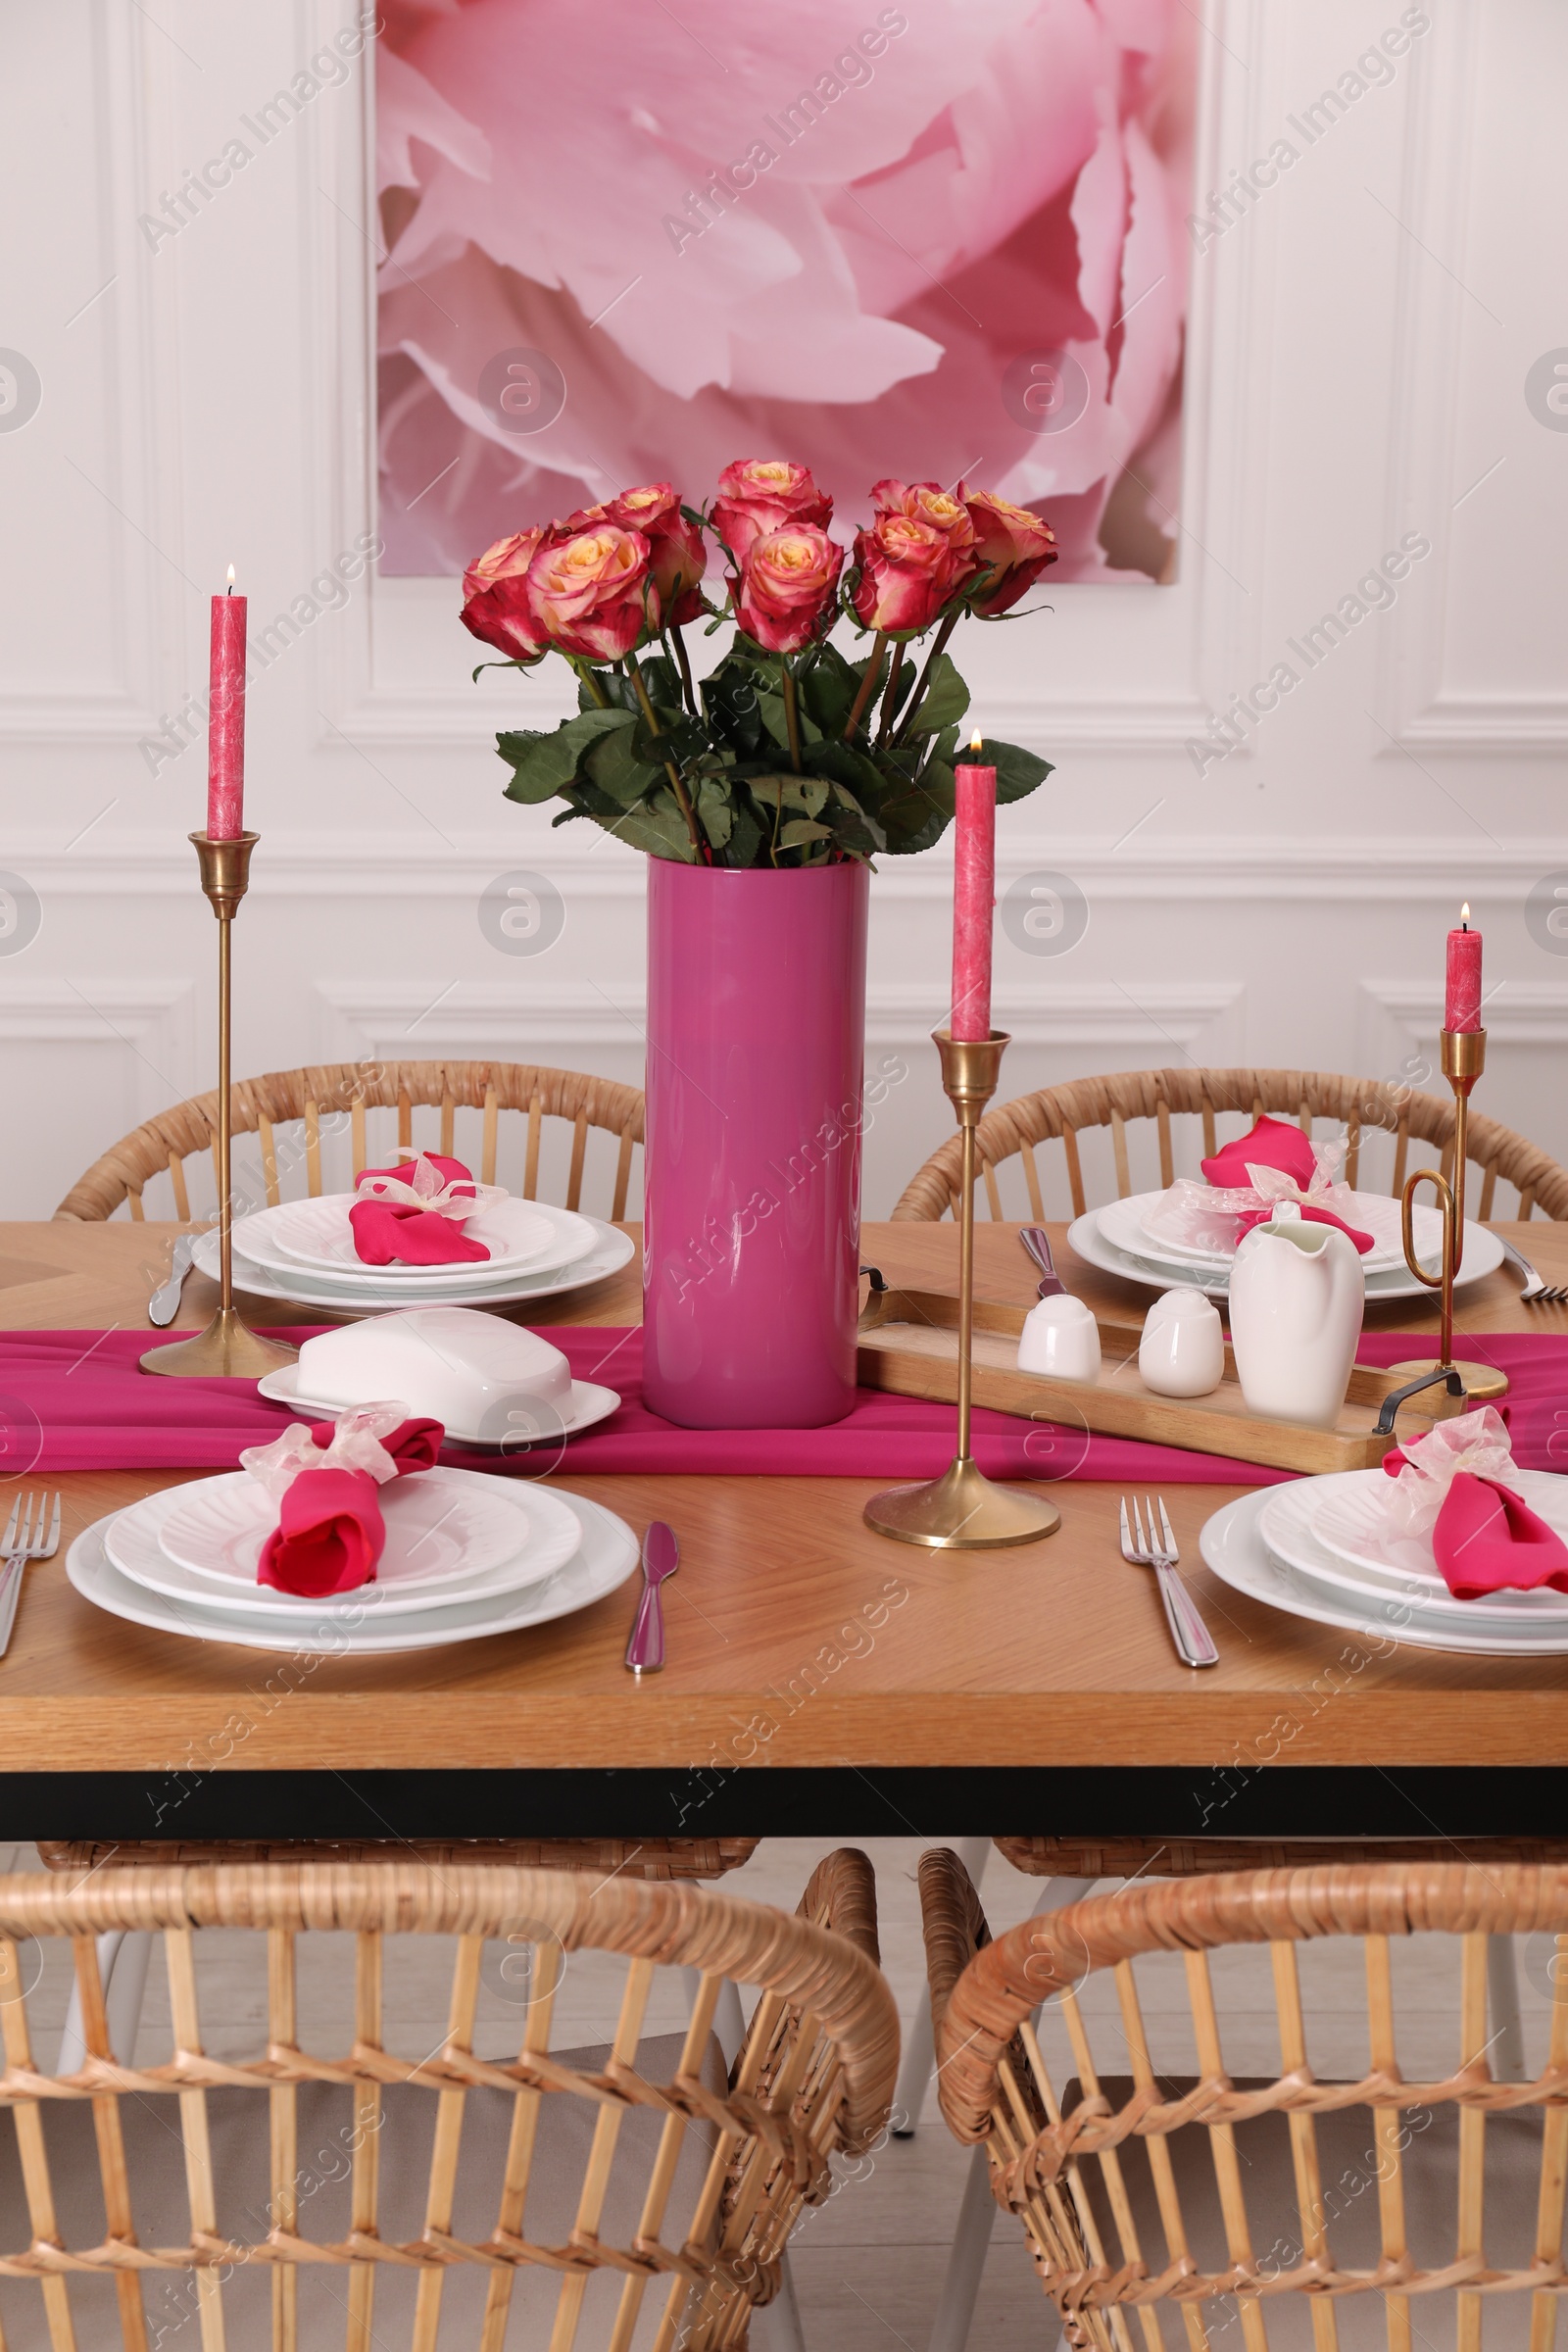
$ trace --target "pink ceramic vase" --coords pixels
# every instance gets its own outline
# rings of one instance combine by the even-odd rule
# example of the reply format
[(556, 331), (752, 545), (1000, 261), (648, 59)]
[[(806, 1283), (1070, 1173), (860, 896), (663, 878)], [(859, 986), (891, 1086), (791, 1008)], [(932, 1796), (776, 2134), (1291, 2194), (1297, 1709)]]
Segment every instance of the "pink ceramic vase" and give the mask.
[(843, 1417), (855, 1401), (868, 868), (858, 862), (782, 871), (699, 867), (649, 859), (644, 1395), (651, 1408), (687, 1428), (816, 1427)]

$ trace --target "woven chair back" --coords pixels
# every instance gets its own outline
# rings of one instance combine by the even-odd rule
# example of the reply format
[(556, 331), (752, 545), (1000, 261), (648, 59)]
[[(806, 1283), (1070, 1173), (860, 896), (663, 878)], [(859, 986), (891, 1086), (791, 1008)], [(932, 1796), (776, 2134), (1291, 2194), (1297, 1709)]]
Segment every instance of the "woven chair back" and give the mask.
[[(1483, 2340), (1549, 2352), (1561, 2293), (1568, 2151), (1568, 1869), (1512, 1863), (1336, 1866), (1137, 1883), (989, 1937), (975, 1893), (956, 1855), (924, 1856), (921, 1881), (943, 2113), (958, 2138), (986, 2146), (995, 2197), (1023, 2224), (1042, 2282), (1063, 2314), (1070, 2342), (1109, 2352), (1201, 2351), (1229, 2328), (1249, 2352), (1284, 2345), (1482, 2349)], [(1535, 2052), (1523, 2081), (1495, 2079), (1486, 2016), (1489, 1936), (1529, 1936)], [(1267, 1971), (1238, 1961), (1242, 1945), (1267, 1946)]]
[[(1412, 1142), (1436, 1147), (1442, 1171), (1451, 1175), (1454, 1102), (1401, 1084), (1317, 1072), (1191, 1068), (1122, 1073), (1073, 1081), (1016, 1099), (986, 1113), (977, 1131), (979, 1164), (990, 1215), (1000, 1219), (1084, 1214), (1088, 1206), (1199, 1173), (1199, 1162), (1263, 1113), (1295, 1122), (1317, 1142), (1345, 1141), (1344, 1179), (1353, 1187), (1387, 1180), (1397, 1198), (1410, 1169)], [(1468, 1159), (1479, 1172), (1479, 1187), (1467, 1185), (1467, 1214), (1485, 1219), (1496, 1213), (1530, 1219), (1538, 1205), (1549, 1218), (1568, 1218), (1568, 1171), (1518, 1133), (1477, 1113), (1469, 1124)], [(895, 1220), (937, 1220), (957, 1208), (961, 1142), (955, 1134), (911, 1177), (893, 1213)], [(1081, 1137), (1108, 1129), (1110, 1150), (1086, 1174)], [(1060, 1141), (1059, 1171), (1036, 1157), (1037, 1148)], [(1383, 1176), (1370, 1165), (1372, 1138), (1385, 1135)], [(1498, 1179), (1515, 1190), (1516, 1205), (1496, 1206)]]
[[(643, 1091), (604, 1079), (543, 1066), (491, 1062), (366, 1062), (278, 1071), (237, 1083), (230, 1089), (235, 1213), (353, 1186), (355, 1172), (417, 1148), (464, 1159), (485, 1183), (502, 1182), (526, 1199), (559, 1195), (569, 1209), (582, 1207), (586, 1180), (592, 1208), (616, 1220), (625, 1216), (636, 1152), (644, 1134)], [(57, 1218), (98, 1222), (126, 1203), (130, 1217), (192, 1217), (192, 1199), (218, 1200), (218, 1096), (215, 1090), (161, 1112), (107, 1151), (74, 1185), (55, 1212)], [(188, 1163), (212, 1158), (211, 1189)], [(591, 1137), (607, 1137), (589, 1169)]]
[[(829, 2194), (831, 2158), (866, 2148), (884, 2125), (898, 2058), (897, 2011), (877, 1965), (873, 1883), (864, 1856), (843, 1851), (820, 1865), (796, 1917), (688, 1886), (458, 1864), (438, 1869), (400, 1863), (103, 1870), (76, 1882), (45, 1873), (0, 1880), (0, 2099), (12, 2112), (0, 2143), (0, 2304), (9, 2347), (151, 2346), (181, 2326), (204, 2352), (470, 2344), (494, 2352), (506, 2341), (699, 2351), (745, 2342), (750, 2311), (777, 2291), (783, 2246), (804, 2206)], [(111, 2050), (97, 1938), (126, 1929), (163, 1933), (168, 2011), (142, 2025), (134, 2052)], [(448, 1985), (444, 2024), (394, 2016), (389, 1988), (419, 1938), (429, 1979), (431, 1937)], [(62, 1968), (79, 1989), (86, 2058), (70, 2076), (51, 2072), (38, 2012), (61, 2007)], [(758, 1986), (757, 2006), (731, 2067), (717, 2055), (712, 2026), (725, 1981)], [(343, 2012), (343, 2032), (325, 2046), (300, 1992), (314, 1959)], [(250, 2005), (239, 1990), (252, 1945), (260, 1971)], [(563, 2047), (586, 2016), (600, 2047)]]

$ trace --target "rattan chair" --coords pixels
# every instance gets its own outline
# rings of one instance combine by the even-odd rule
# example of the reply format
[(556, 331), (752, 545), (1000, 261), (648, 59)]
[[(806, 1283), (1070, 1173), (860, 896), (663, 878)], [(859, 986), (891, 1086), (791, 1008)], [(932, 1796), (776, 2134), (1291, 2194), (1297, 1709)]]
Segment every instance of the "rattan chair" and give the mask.
[[(1277, 1069), (1211, 1070), (1196, 1068), (1128, 1072), (1073, 1081), (1016, 1099), (986, 1113), (977, 1130), (979, 1160), (992, 1219), (1010, 1213), (1044, 1223), (1047, 1212), (1035, 1146), (1060, 1138), (1072, 1216), (1084, 1215), (1094, 1189), (1098, 1201), (1109, 1196), (1103, 1188), (1086, 1188), (1079, 1138), (1085, 1131), (1109, 1128), (1116, 1198), (1127, 1198), (1135, 1190), (1127, 1128), (1151, 1120), (1157, 1129), (1158, 1185), (1169, 1186), (1178, 1172), (1198, 1174), (1199, 1135), (1192, 1135), (1191, 1164), (1178, 1171), (1173, 1120), (1184, 1117), (1200, 1125), (1201, 1157), (1215, 1153), (1222, 1115), (1238, 1135), (1261, 1112), (1296, 1121), (1306, 1134), (1338, 1132), (1347, 1137), (1346, 1182), (1356, 1184), (1367, 1131), (1385, 1131), (1394, 1137), (1392, 1193), (1397, 1197), (1406, 1178), (1411, 1139), (1440, 1148), (1442, 1169), (1448, 1174), (1454, 1124), (1454, 1102), (1384, 1081)], [(1517, 1133), (1474, 1112), (1469, 1123), (1468, 1157), (1482, 1177), (1471, 1215), (1491, 1218), (1499, 1177), (1518, 1191), (1517, 1217), (1528, 1220), (1538, 1204), (1548, 1218), (1568, 1219), (1568, 1171)], [(936, 1221), (956, 1208), (960, 1181), (961, 1138), (955, 1134), (914, 1174), (893, 1211), (894, 1220)], [(1028, 1196), (1006, 1212), (997, 1170), (1016, 1157)], [(1147, 1182), (1156, 1181), (1151, 1154)]]
[[(1034, 1916), (1052, 1913), (1091, 1895), (1099, 1883), (1150, 1877), (1180, 1879), (1215, 1873), (1392, 1862), (1403, 1865), (1452, 1862), (1458, 1849), (1450, 1838), (1308, 1838), (1281, 1840), (1212, 1836), (1186, 1839), (1005, 1835), (962, 1840), (957, 1861), (966, 1883), (977, 1890), (993, 1846), (1016, 1870), (1043, 1882)], [(983, 2167), (977, 2163), (965, 2193), (928, 2352), (957, 2352), (967, 2339), (995, 2216)], [(893, 2136), (906, 2139), (916, 2132), (935, 2063), (935, 2019), (929, 1984), (923, 1988), (908, 2026), (893, 2113)], [(1497, 1934), (1488, 1947), (1488, 1999), (1494, 2048), (1511, 2068), (1524, 2065), (1518, 1964), (1512, 1937)], [(1465, 1841), (1465, 1856), (1489, 1869), (1502, 1863), (1568, 1864), (1568, 1838), (1490, 1838)]]
[[(231, 1120), (234, 1137), (256, 1135), (261, 1152), (254, 1200), (243, 1199), (247, 1182), (238, 1162), (235, 1168), (236, 1206), (277, 1205), (288, 1190), (318, 1198), (323, 1190), (322, 1148), (347, 1132), (353, 1172), (415, 1143), (415, 1106), (439, 1108), (439, 1128), (416, 1139), (424, 1148), (466, 1158), (485, 1183), (496, 1182), (501, 1112), (516, 1112), (527, 1120), (519, 1190), (524, 1198), (537, 1198), (544, 1121), (561, 1120), (570, 1127), (570, 1156), (564, 1184), (564, 1205), (576, 1210), (581, 1204), (590, 1130), (603, 1131), (617, 1140), (609, 1216), (624, 1217), (636, 1148), (644, 1139), (644, 1096), (639, 1088), (553, 1068), (499, 1062), (361, 1062), (275, 1072), (231, 1087)], [(186, 1161), (212, 1153), (217, 1199), (217, 1091), (162, 1111), (111, 1148), (78, 1179), (55, 1212), (56, 1219), (106, 1220), (124, 1202), (133, 1220), (145, 1217), (144, 1188), (156, 1178), (169, 1180), (172, 1215), (187, 1223), (192, 1213)], [(475, 1112), (476, 1141), (458, 1137), (459, 1111)], [(348, 1158), (342, 1158), (341, 1189), (353, 1185)], [(370, 1117), (376, 1111), (396, 1112), (395, 1137), (389, 1120)]]
[[(0, 2097), (15, 2119), (0, 2144), (0, 2296), (9, 2352), (168, 2340), (146, 2302), (179, 2300), (204, 2352), (391, 2344), (500, 2347), (504, 2340), (669, 2352), (746, 2344), (751, 2312), (777, 2292), (785, 2241), (802, 2209), (830, 2193), (832, 2156), (862, 2151), (882, 2129), (897, 2057), (896, 2007), (877, 1964), (873, 1875), (863, 1855), (842, 1851), (819, 1866), (796, 1916), (688, 1886), (460, 1865), (438, 1871), (410, 1863), (103, 1871), (78, 1881), (43, 1874), (0, 1881)], [(163, 1932), (171, 2012), (168, 2056), (113, 2050), (97, 1971), (96, 1936), (129, 1929)], [(456, 1937), (446, 2032), (418, 2058), (395, 2054), (385, 1998), (411, 1936)], [(265, 2005), (246, 2054), (209, 2055), (197, 1986), (210, 1966), (236, 1967), (235, 1936), (265, 1938)], [(50, 1941), (69, 1938), (86, 2025), (86, 2054), (68, 2075), (46, 2071), (31, 2025)], [(568, 1970), (598, 1952), (627, 1961), (607, 2047), (553, 2048), (552, 2022)], [(352, 2039), (325, 2052), (301, 2041), (300, 1969), (321, 1932), (354, 1936), (343, 1991)], [(673, 2036), (646, 2031), (661, 1973), (683, 1965), (698, 1973), (689, 2026)], [(726, 2069), (710, 2031), (722, 1987), (738, 1981), (760, 1988), (741, 2049)], [(497, 1975), (523, 1995), (493, 2015)], [(227, 2053), (243, 2021), (227, 2015), (221, 2037)]]
[[(1143, 1882), (1026, 1922), (991, 1942), (976, 1893), (956, 1855), (939, 1849), (922, 1857), (920, 1880), (928, 1970), (938, 2025), (940, 2106), (957, 2139), (983, 2149), (996, 2204), (1021, 2220), (1037, 2271), (1073, 2345), (1133, 2352), (1134, 2326), (1148, 2352), (1185, 2340), (1197, 2352), (1237, 2316), (1247, 2352), (1278, 2345), (1448, 2344), (1479, 2352), (1486, 2304), (1490, 2338), (1550, 2352), (1557, 2296), (1568, 2286), (1562, 2254), (1568, 2126), (1568, 1869), (1508, 1864), (1366, 1864)], [(1422, 1932), (1461, 1937), (1451, 2072), (1400, 2074), (1393, 1940)], [(1498, 2067), (1486, 2022), (1490, 1940), (1519, 1932), (1549, 1935), (1551, 2004), (1544, 2069)], [(1245, 1943), (1269, 1944), (1278, 2064), (1256, 2078), (1227, 2069), (1220, 2018), (1236, 2043), (1242, 1995), (1218, 1996), (1208, 1951)], [(1311, 2054), (1334, 2032), (1343, 2075), (1348, 2040), (1339, 1990), (1331, 2012), (1316, 2016), (1311, 1988), (1348, 1981), (1298, 1954), (1298, 1945), (1329, 1936), (1362, 1938), (1363, 2014), (1349, 2080), (1319, 2080)], [(1181, 1953), (1184, 2004), (1170, 1970), (1139, 1956)], [(1434, 2032), (1429, 2011), (1405, 2020), (1405, 2040)]]

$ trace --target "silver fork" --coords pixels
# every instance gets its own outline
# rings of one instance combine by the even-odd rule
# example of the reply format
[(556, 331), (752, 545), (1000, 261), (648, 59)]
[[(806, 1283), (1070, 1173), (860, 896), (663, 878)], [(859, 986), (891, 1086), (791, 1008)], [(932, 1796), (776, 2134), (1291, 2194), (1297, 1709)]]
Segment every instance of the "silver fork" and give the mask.
[(1133, 1521), (1136, 1528), (1136, 1544), (1130, 1530), (1127, 1498), (1123, 1495), (1120, 1506), (1120, 1534), (1122, 1554), (1129, 1563), (1154, 1568), (1172, 1641), (1182, 1662), (1193, 1669), (1218, 1664), (1219, 1654), (1201, 1617), (1177, 1571), (1179, 1551), (1161, 1496), (1159, 1500), (1159, 1525), (1155, 1521), (1153, 1496), (1145, 1496), (1149, 1519), (1148, 1541), (1136, 1495), (1133, 1499)]
[(6, 1655), (20, 1598), (24, 1566), (28, 1560), (52, 1557), (58, 1548), (61, 1517), (61, 1494), (55, 1491), (51, 1512), (48, 1492), (16, 1497), (0, 1549), (0, 1657)]
[(1543, 1304), (1568, 1303), (1568, 1288), (1547, 1285), (1537, 1270), (1518, 1249), (1499, 1235), (1497, 1239), (1505, 1257), (1525, 1279), (1525, 1285), (1520, 1294), (1521, 1302)]

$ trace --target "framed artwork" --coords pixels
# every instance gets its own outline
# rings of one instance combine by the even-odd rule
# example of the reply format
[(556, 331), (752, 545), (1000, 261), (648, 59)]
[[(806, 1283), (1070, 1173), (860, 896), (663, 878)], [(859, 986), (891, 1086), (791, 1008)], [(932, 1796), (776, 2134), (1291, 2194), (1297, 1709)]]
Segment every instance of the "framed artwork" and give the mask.
[(787, 457), (810, 466), (847, 532), (868, 517), (870, 484), (887, 475), (992, 489), (1048, 516), (1062, 553), (1054, 580), (1144, 583), (1174, 577), (1195, 90), (1194, 17), (1178, 0), (390, 0), (376, 57), (377, 169), (385, 258), (378, 278), (382, 573), (452, 576), (496, 537), (639, 484), (667, 480), (701, 503), (733, 456)]

